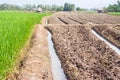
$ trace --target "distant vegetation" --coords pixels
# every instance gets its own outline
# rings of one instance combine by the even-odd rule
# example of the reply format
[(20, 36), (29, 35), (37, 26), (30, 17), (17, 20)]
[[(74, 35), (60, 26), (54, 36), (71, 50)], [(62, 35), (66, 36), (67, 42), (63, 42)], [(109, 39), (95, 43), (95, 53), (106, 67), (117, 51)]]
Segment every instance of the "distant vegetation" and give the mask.
[(120, 16), (120, 12), (109, 12), (109, 14), (114, 15)]
[(67, 11), (74, 11), (75, 9), (75, 5), (73, 4), (65, 3), (64, 5), (64, 9), (62, 10)]
[[(54, 4), (55, 5), (46, 5), (38, 4), (40, 5), (30, 4), (26, 4), (21, 6), (10, 4), (5, 4), (7, 3), (1, 4), (0, 5), (0, 10), (14, 10), (29, 11), (34, 11), (39, 8), (41, 8), (43, 12), (44, 11), (88, 11), (88, 9), (84, 9), (79, 7), (80, 6), (75, 6), (74, 4), (68, 3), (66, 1), (66, 4), (65, 2), (63, 6), (59, 6)], [(118, 0), (116, 4), (110, 5), (108, 7), (104, 7), (104, 9), (102, 9), (108, 12), (120, 12), (120, 1)], [(97, 11), (99, 9), (94, 8), (89, 10), (93, 11)]]
[(34, 5), (28, 4), (20, 6), (11, 4), (9, 4), (3, 3), (5, 4), (0, 4), (0, 10), (23, 10), (21, 11), (25, 10), (30, 11), (34, 11), (34, 10), (39, 8), (39, 7), (44, 11), (75, 11), (73, 10), (82, 11), (87, 9), (82, 9), (79, 7), (76, 8), (74, 4), (69, 3), (65, 3), (64, 6), (50, 5), (41, 5), (43, 4), (38, 5), (32, 4)]
[(31, 34), (35, 24), (40, 23), (41, 18), (50, 14), (45, 13), (40, 13), (42, 14), (36, 13), (28, 13), (9, 11), (0, 11), (0, 80), (4, 80), (4, 79), (8, 73), (9, 72), (13, 70), (13, 68), (15, 65), (18, 58), (19, 57), (20, 57), (19, 53), (21, 49), (25, 46), (26, 41), (31, 37)]
[(5, 4), (0, 4), (0, 10), (20, 10), (22, 8), (16, 5), (9, 4), (3, 3)]
[(120, 1), (117, 1), (117, 3), (112, 5), (110, 5), (105, 9), (109, 12), (120, 12)]

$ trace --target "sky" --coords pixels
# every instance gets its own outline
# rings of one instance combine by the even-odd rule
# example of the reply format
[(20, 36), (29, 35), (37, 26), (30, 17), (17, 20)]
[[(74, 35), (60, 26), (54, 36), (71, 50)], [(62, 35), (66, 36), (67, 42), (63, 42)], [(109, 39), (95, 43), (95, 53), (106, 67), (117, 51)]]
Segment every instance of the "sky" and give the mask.
[(41, 4), (45, 4), (45, 5), (49, 4), (50, 5), (54, 4), (59, 5), (64, 5), (65, 2), (72, 3), (76, 5), (76, 7), (87, 8), (87, 9), (96, 8), (100, 8), (108, 6), (109, 4), (113, 4), (117, 2), (119, 0), (0, 0), (0, 5), (2, 3), (15, 4), (19, 5), (26, 4), (37, 4), (35, 5)]

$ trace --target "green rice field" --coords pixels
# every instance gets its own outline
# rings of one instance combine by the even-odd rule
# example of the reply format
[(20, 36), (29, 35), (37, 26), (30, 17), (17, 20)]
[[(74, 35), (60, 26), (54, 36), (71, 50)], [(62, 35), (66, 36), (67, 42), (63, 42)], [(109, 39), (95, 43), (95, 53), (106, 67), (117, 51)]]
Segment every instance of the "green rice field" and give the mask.
[(51, 14), (44, 13), (40, 13), (24, 12), (19, 12), (15, 11), (17, 12), (11, 11), (0, 11), (0, 80), (4, 80), (8, 73), (8, 72), (12, 71), (12, 70), (14, 67), (16, 63), (20, 51), (25, 45), (25, 44), (30, 37), (32, 33), (35, 23), (36, 24), (40, 23), (40, 21), (42, 17), (50, 15)]
[(120, 16), (120, 12), (109, 12), (109, 14), (113, 15)]

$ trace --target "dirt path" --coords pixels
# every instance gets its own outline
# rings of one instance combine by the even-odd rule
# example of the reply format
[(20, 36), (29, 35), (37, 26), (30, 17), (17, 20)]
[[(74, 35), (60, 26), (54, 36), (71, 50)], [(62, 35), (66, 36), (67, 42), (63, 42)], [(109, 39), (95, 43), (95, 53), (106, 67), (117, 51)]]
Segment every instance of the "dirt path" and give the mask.
[(18, 78), (18, 80), (52, 80), (52, 78), (51, 67), (50, 67), (51, 65), (49, 53), (48, 46), (47, 37), (48, 35), (47, 30), (45, 30), (43, 26), (39, 25), (38, 24), (35, 28), (34, 35), (33, 33), (31, 45), (29, 52), (25, 61), (24, 60), (24, 64), (20, 72), (20, 74)]

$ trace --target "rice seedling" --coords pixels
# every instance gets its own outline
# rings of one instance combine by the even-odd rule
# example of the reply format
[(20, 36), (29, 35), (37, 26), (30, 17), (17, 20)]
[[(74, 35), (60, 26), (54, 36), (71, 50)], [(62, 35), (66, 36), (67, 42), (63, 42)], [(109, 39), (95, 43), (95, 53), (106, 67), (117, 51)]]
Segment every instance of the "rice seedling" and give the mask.
[(51, 14), (43, 13), (28, 13), (22, 12), (6, 11), (0, 11), (0, 80), (4, 80), (8, 72), (12, 70), (16, 62), (18, 55), (19, 51), (24, 47), (24, 45), (31, 35), (33, 29), (35, 24), (40, 23), (40, 20), (45, 16), (49, 15)]

